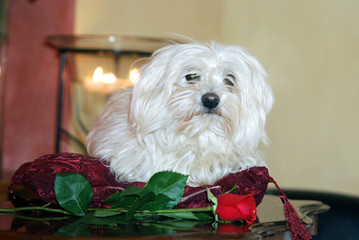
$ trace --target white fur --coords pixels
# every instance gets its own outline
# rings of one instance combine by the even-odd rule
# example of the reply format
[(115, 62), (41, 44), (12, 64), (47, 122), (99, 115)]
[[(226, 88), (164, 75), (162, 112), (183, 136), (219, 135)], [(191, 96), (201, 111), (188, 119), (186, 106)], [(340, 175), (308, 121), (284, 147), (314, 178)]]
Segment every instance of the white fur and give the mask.
[[(267, 137), (264, 129), (267, 115), (272, 107), (274, 99), (272, 91), (265, 78), (266, 73), (258, 61), (243, 49), (239, 47), (222, 45), (214, 42), (209, 44), (178, 44), (167, 46), (155, 52), (150, 62), (141, 69), (141, 76), (134, 88), (128, 88), (110, 98), (102, 115), (98, 120), (97, 124), (87, 137), (89, 154), (106, 161), (119, 181), (125, 182), (142, 181), (146, 182), (157, 171), (170, 170), (189, 175), (187, 184), (194, 186), (213, 183), (225, 175), (255, 166), (267, 166), (257, 148), (260, 141), (267, 143)], [(202, 105), (201, 96), (207, 92), (216, 93), (220, 98), (219, 105), (210, 112)], [(227, 74), (231, 74), (235, 77), (234, 86), (227, 85), (223, 80)], [(200, 76), (199, 80), (187, 81), (185, 76), (190, 73), (194, 73)]]

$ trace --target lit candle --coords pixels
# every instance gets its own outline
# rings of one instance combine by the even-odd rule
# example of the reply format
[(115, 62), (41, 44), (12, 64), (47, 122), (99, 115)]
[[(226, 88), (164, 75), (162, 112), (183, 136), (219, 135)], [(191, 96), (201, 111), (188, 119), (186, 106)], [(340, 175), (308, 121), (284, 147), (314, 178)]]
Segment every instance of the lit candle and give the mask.
[(105, 74), (104, 75), (102, 67), (97, 67), (94, 72), (92, 77), (89, 77), (85, 78), (84, 82), (84, 86), (88, 91), (101, 93), (108, 94), (118, 90), (121, 88), (118, 82), (117, 81), (116, 77), (113, 73), (109, 73)]
[(135, 85), (138, 80), (140, 76), (138, 69), (132, 69), (129, 74), (130, 84), (131, 86)]
[(88, 91), (101, 93), (105, 94), (109, 94), (117, 91), (121, 89), (129, 86), (133, 86), (136, 82), (138, 80), (139, 76), (138, 70), (136, 69), (131, 70), (129, 75), (129, 79), (117, 79), (115, 75), (112, 73), (108, 73), (104, 74), (103, 71), (102, 67), (97, 67), (94, 72), (93, 76), (85, 78), (84, 82), (84, 86)]

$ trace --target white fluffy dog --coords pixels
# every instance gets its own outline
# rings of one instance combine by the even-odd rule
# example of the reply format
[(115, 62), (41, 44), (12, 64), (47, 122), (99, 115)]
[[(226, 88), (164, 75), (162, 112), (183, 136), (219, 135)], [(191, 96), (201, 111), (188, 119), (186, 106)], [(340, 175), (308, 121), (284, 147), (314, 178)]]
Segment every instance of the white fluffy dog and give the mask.
[(258, 61), (242, 48), (235, 46), (226, 46), (214, 42), (209, 44), (176, 44), (165, 47), (155, 52), (150, 62), (141, 69), (141, 76), (136, 85), (110, 98), (105, 108), (103, 115), (99, 117), (97, 124), (87, 137), (89, 154), (106, 161), (120, 182), (147, 181), (157, 171), (169, 170), (189, 175), (187, 184), (193, 186), (212, 184), (225, 175), (255, 166), (267, 166), (257, 148), (260, 141), (267, 143), (267, 137), (264, 129), (267, 115), (272, 107), (274, 99), (272, 90), (265, 79), (266, 73)]

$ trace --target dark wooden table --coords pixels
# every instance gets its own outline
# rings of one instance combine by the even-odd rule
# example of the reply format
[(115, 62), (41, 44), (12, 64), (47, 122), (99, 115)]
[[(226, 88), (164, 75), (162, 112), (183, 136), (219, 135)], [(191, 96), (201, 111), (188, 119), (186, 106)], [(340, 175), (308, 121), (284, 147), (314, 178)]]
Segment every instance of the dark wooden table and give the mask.
[[(279, 197), (274, 195), (267, 194), (257, 209), (258, 222), (250, 226), (227, 225), (218, 227), (216, 232), (211, 224), (203, 226), (197, 226), (191, 229), (173, 229), (163, 228), (154, 224), (136, 224), (114, 227), (116, 228), (89, 226), (76, 223), (77, 218), (57, 220), (53, 216), (49, 217), (39, 216), (37, 220), (32, 219), (34, 216), (25, 215), (15, 216), (0, 216), (0, 239), (8, 239), (15, 240), (22, 239), (33, 240), (82, 239), (187, 239), (287, 239), (289, 234), (283, 213), (283, 206)], [(311, 235), (316, 235), (319, 217), (318, 214), (329, 210), (329, 206), (318, 201), (304, 200), (290, 200), (293, 205), (296, 209), (300, 217), (309, 226)], [(12, 207), (11, 201), (2, 201), (0, 207), (7, 208)], [(3, 188), (2, 195), (6, 192)], [(222, 232), (232, 232), (230, 233), (220, 233)], [(1, 185), (2, 188), (7, 185)]]

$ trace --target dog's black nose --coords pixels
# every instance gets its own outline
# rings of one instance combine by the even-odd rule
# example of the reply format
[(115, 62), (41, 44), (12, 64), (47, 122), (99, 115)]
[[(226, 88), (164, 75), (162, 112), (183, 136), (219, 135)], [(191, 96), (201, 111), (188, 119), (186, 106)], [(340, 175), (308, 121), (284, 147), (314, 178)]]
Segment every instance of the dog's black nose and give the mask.
[(217, 107), (220, 101), (220, 99), (218, 95), (214, 93), (207, 93), (202, 96), (201, 100), (204, 106), (211, 109), (212, 108), (213, 108)]

